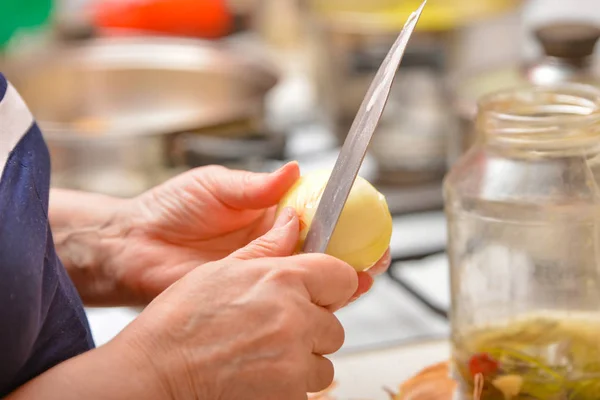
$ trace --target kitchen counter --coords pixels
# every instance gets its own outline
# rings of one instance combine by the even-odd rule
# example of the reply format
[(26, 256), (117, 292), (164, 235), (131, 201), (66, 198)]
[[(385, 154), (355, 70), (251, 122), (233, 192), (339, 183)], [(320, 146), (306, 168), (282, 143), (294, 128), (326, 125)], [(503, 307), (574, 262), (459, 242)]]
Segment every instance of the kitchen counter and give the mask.
[(426, 367), (448, 360), (450, 353), (449, 342), (442, 340), (437, 341), (427, 341), (401, 346), (397, 346), (386, 349), (344, 356), (337, 356), (332, 359), (336, 370), (336, 387), (332, 394), (336, 400), (389, 400), (389, 396), (383, 388), (388, 388), (395, 392), (400, 384), (411, 378)]

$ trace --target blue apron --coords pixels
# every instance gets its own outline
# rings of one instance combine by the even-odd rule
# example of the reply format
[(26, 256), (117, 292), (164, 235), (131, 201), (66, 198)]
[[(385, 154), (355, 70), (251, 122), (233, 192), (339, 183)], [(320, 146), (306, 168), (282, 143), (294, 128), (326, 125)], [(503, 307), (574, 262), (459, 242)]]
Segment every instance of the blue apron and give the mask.
[(41, 133), (24, 103), (6, 79), (0, 73), (0, 398), (6, 395), (21, 385), (63, 361), (87, 351), (94, 346), (89, 327), (80, 297), (56, 254), (48, 219), (50, 172), (49, 154)]

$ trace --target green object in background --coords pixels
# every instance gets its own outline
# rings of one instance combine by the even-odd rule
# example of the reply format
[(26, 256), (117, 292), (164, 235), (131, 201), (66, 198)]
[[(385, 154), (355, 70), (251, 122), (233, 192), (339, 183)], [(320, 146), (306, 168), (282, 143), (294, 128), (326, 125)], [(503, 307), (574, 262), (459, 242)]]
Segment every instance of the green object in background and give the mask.
[(22, 29), (36, 29), (45, 25), (51, 15), (53, 6), (53, 0), (0, 0), (0, 51), (7, 45), (13, 35), (18, 31)]

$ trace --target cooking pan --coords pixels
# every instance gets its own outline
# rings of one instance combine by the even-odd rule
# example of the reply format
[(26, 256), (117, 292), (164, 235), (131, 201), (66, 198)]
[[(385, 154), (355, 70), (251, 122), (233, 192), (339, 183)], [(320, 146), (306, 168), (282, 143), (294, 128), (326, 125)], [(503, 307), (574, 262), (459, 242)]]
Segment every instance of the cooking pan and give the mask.
[(20, 93), (34, 114), (43, 132), (51, 152), (53, 185), (116, 195), (131, 196), (153, 186), (184, 166), (179, 163), (185, 150), (176, 140), (182, 134), (186, 134), (185, 143), (190, 143), (190, 133), (241, 138), (248, 133), (248, 125), (256, 131), (264, 128), (265, 97), (278, 81), (277, 71), (265, 59), (223, 42), (213, 42), (191, 39), (155, 37), (123, 37), (96, 39), (75, 44), (57, 45), (42, 52), (12, 55), (6, 59), (2, 69)]

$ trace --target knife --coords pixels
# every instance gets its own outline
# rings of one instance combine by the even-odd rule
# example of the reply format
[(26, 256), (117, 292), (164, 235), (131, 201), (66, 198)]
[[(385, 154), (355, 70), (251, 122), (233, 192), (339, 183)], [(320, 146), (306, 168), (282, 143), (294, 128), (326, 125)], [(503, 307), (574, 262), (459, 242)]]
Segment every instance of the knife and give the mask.
[(380, 120), (399, 66), (403, 58), (407, 46), (427, 2), (424, 0), (418, 10), (412, 13), (379, 69), (364, 99), (342, 148), (322, 195), (303, 247), (303, 253), (325, 253), (338, 221), (366, 154), (368, 146)]

